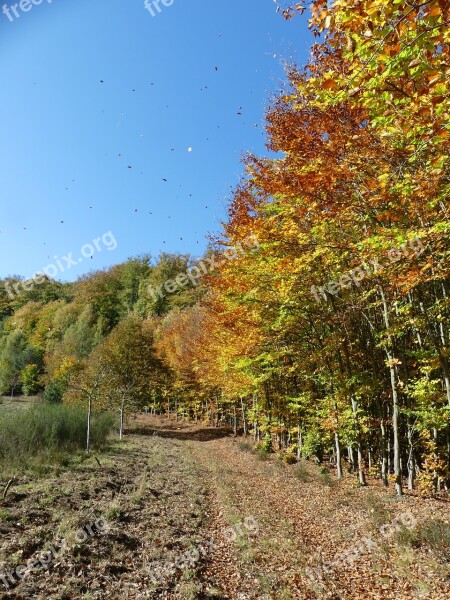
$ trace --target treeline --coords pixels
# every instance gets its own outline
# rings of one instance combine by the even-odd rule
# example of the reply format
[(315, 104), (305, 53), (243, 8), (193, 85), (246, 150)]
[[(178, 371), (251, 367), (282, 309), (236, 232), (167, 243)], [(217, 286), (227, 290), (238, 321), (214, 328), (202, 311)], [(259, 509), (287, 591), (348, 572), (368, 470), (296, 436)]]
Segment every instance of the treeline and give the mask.
[[(409, 488), (417, 486), (425, 493), (434, 493), (450, 484), (449, 243), (449, 189), (450, 37), (448, 1), (432, 0), (422, 4), (374, 0), (346, 1), (328, 7), (326, 2), (314, 1), (311, 26), (319, 38), (306, 69), (290, 68), (289, 86), (272, 104), (267, 115), (267, 142), (272, 157), (245, 157), (246, 178), (233, 195), (223, 233), (211, 242), (209, 267), (194, 277), (185, 276), (196, 266), (190, 257), (164, 255), (154, 264), (146, 256), (67, 285), (48, 281), (28, 296), (12, 299), (4, 292), (1, 302), (2, 325), (0, 375), (3, 388), (33, 392), (44, 386), (46, 399), (83, 399), (91, 405), (116, 406), (122, 415), (126, 406), (149, 406), (156, 411), (166, 410), (190, 418), (207, 417), (218, 423), (225, 419), (253, 435), (257, 443), (292, 460), (302, 457), (334, 461), (338, 478), (347, 464), (363, 486), (368, 475), (377, 476), (401, 494), (405, 476)], [(303, 9), (298, 3), (284, 14), (289, 18)]]
[[(131, 374), (133, 361), (137, 361), (134, 376), (149, 378), (150, 365), (163, 369), (155, 354), (154, 343), (154, 327), (159, 317), (173, 310), (180, 310), (197, 302), (203, 292), (196, 279), (188, 280), (186, 285), (170, 293), (155, 295), (151, 290), (159, 288), (172, 278), (193, 268), (194, 262), (188, 255), (163, 254), (155, 262), (147, 255), (131, 259), (120, 265), (84, 276), (74, 283), (61, 283), (46, 277), (41, 283), (31, 286), (29, 291), (16, 283), (24, 281), (19, 277), (10, 277), (2, 281), (0, 292), (0, 389), (3, 394), (21, 393), (28, 395), (43, 393), (44, 399), (52, 403), (60, 402), (71, 384), (76, 386), (74, 374), (79, 374), (79, 385), (84, 385), (80, 373), (85, 373), (100, 359), (110, 361), (116, 374), (122, 366)], [(156, 388), (145, 395), (145, 401), (150, 401), (155, 393), (161, 393)], [(137, 403), (141, 406), (144, 398)]]

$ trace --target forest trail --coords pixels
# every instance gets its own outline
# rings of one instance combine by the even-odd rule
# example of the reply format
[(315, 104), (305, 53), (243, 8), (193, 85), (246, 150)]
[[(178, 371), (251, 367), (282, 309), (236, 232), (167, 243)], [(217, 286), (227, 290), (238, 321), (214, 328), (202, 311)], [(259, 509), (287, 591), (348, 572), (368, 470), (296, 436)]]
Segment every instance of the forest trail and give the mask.
[[(419, 523), (449, 519), (449, 505), (443, 502), (407, 496), (399, 502), (392, 490), (383, 490), (373, 479), (369, 488), (356, 489), (352, 475), (337, 483), (334, 474), (311, 464), (287, 465), (273, 455), (269, 459), (252, 451), (248, 441), (233, 438), (227, 429), (208, 428), (142, 415), (132, 424), (121, 447), (99, 456), (100, 465), (92, 458), (59, 472), (44, 475), (36, 482), (23, 477), (9, 492), (1, 510), (0, 574), (36, 558), (64, 538), (67, 547), (49, 557), (47, 568), (34, 569), (7, 589), (1, 584), (0, 598), (74, 599), (81, 598), (267, 599), (390, 599), (427, 598), (438, 600), (450, 597), (449, 558), (441, 550), (412, 542), (411, 530)], [(84, 539), (76, 533), (91, 524), (91, 531)], [(100, 531), (92, 525), (98, 518), (107, 525)]]

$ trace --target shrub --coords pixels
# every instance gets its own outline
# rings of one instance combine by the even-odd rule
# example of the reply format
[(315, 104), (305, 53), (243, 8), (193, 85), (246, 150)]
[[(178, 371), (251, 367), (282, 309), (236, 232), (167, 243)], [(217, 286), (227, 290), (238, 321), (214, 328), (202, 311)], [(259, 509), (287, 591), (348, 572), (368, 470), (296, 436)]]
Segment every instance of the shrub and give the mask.
[(297, 463), (297, 459), (296, 446), (291, 446), (286, 449), (286, 450), (282, 455), (282, 457), (283, 461), (287, 464), (295, 464)]
[(43, 397), (44, 401), (50, 404), (57, 404), (62, 402), (62, 397), (65, 390), (60, 380), (54, 380), (49, 383), (46, 388), (44, 392)]
[(419, 524), (411, 530), (403, 526), (396, 534), (395, 539), (399, 545), (410, 546), (417, 548), (422, 547), (427, 547), (439, 557), (447, 561), (450, 560), (450, 523), (441, 519), (431, 519)]
[(319, 471), (319, 481), (320, 481), (325, 485), (331, 487), (332, 487), (337, 484), (336, 483), (332, 478), (329, 471), (326, 467), (321, 467)]
[(269, 452), (268, 452), (263, 448), (258, 448), (254, 451), (257, 458), (262, 461), (268, 460), (269, 456)]
[(272, 438), (270, 433), (268, 432), (267, 432), (264, 439), (262, 449), (266, 452), (268, 453), (273, 451), (272, 442)]
[(310, 458), (314, 456), (319, 458), (322, 454), (323, 442), (320, 432), (315, 430), (307, 431), (304, 437), (302, 453), (305, 458)]
[[(22, 468), (43, 462), (60, 462), (66, 460), (69, 454), (84, 449), (86, 441), (86, 411), (79, 407), (71, 407), (63, 405), (47, 405), (43, 404), (21, 412), (7, 413), (0, 416), (0, 463), (6, 467)], [(101, 448), (105, 446), (110, 432), (114, 424), (111, 415), (103, 413), (93, 416), (91, 424), (91, 447), (96, 448)]]
[(294, 475), (301, 481), (306, 482), (310, 480), (310, 475), (304, 465), (304, 464), (299, 463), (297, 466), (294, 470)]
[(238, 446), (241, 451), (248, 452), (252, 450), (252, 445), (250, 442), (246, 441), (239, 441)]
[(418, 544), (427, 546), (436, 553), (447, 560), (450, 560), (450, 522), (439, 519), (431, 519), (419, 525), (415, 528), (415, 533)]

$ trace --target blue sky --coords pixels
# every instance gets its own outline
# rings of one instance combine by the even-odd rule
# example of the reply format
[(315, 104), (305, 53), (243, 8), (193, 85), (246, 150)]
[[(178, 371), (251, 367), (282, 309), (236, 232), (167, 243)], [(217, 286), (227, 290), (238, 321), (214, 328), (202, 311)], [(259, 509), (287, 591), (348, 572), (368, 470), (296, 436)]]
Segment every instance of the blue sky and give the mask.
[(121, 262), (129, 257), (147, 252), (155, 256), (164, 251), (201, 254), (207, 246), (206, 233), (220, 230), (230, 192), (242, 176), (241, 155), (247, 151), (265, 153), (263, 127), (265, 107), (285, 79), (283, 61), (305, 64), (313, 38), (307, 28), (307, 15), (284, 22), (272, 0), (176, 0), (154, 17), (144, 9), (143, 0), (45, 0), (18, 18), (0, 13), (0, 76), (3, 83), (0, 148), (0, 278), (14, 273), (29, 277), (62, 256), (81, 257), (80, 249), (111, 230), (118, 245), (113, 252), (103, 248), (57, 277), (72, 280), (86, 272)]

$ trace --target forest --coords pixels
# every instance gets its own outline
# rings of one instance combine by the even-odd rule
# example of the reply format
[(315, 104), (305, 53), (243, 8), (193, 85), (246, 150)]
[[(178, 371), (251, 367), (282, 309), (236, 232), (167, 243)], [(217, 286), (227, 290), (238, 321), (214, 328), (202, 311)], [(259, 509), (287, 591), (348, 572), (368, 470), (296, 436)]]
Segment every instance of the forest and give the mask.
[[(111, 411), (118, 415), (121, 434), (125, 416), (145, 410), (218, 425), (226, 423), (252, 437), (259, 447), (279, 453), (288, 463), (304, 458), (333, 462), (339, 479), (347, 467), (363, 487), (368, 476), (377, 477), (401, 495), (405, 486), (432, 495), (448, 488), (450, 473), (450, 334), (449, 150), (450, 6), (445, 0), (421, 2), (339, 0), (330, 7), (324, 1), (314, 1), (310, 25), (317, 38), (307, 66), (288, 68), (286, 87), (272, 101), (266, 115), (266, 142), (270, 156), (245, 155), (241, 184), (234, 190), (222, 231), (211, 236), (206, 257), (164, 253), (157, 257), (142, 254), (116, 266), (80, 277), (75, 283), (63, 283), (45, 276), (29, 291), (12, 292), (22, 278), (10, 276), (2, 281), (0, 296), (0, 385), (3, 395), (41, 395), (46, 403), (82, 404), (94, 412)], [(299, 4), (283, 10), (287, 20), (306, 10)]]

